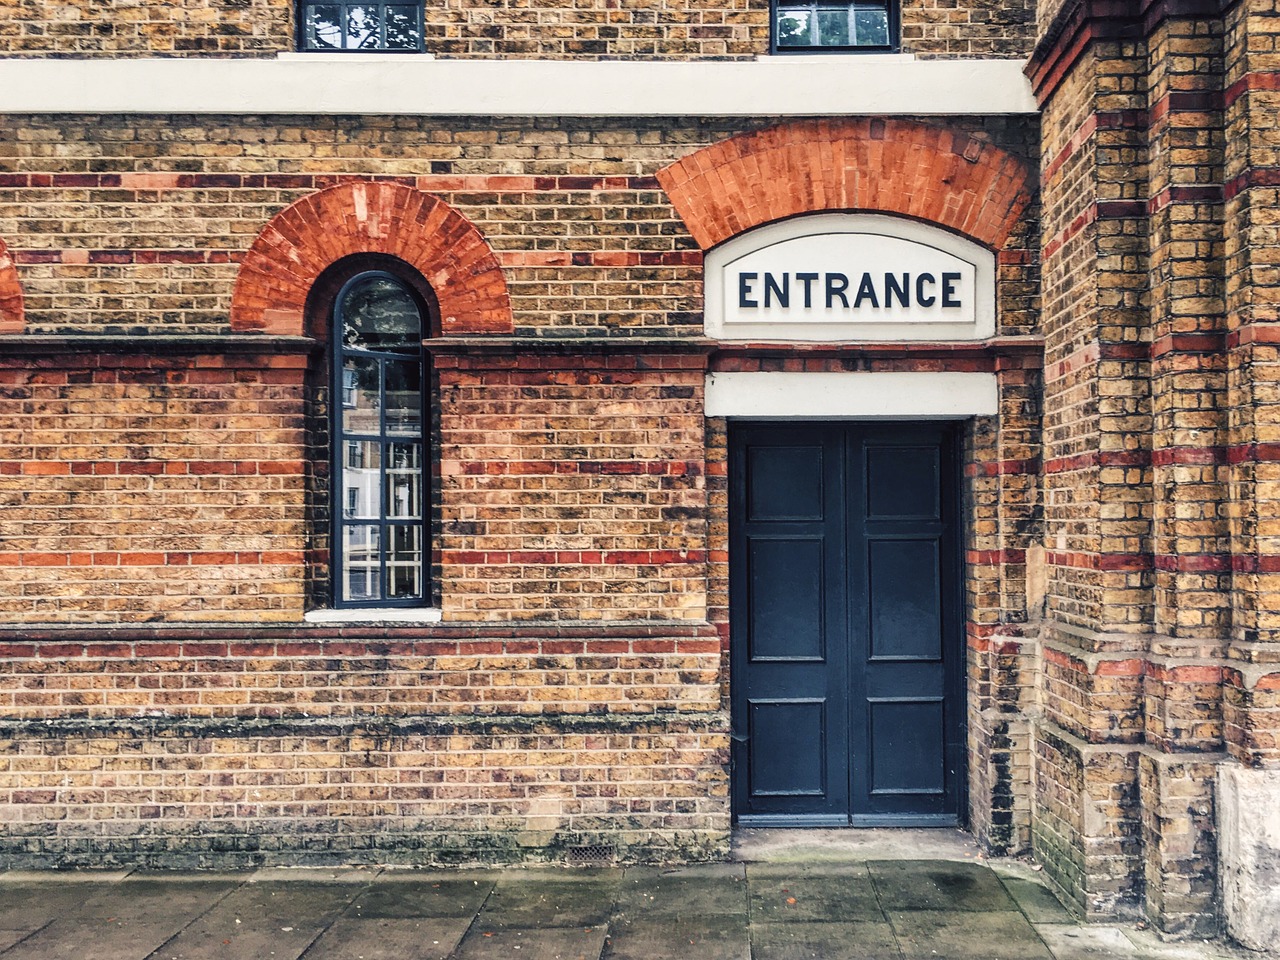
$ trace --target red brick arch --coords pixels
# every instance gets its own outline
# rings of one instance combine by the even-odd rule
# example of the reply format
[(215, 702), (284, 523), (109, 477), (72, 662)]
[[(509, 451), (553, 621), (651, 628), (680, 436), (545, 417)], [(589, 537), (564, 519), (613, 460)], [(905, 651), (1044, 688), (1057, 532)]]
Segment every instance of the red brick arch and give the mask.
[(1021, 160), (983, 140), (911, 120), (863, 119), (797, 121), (734, 137), (702, 149), (658, 171), (657, 176), (693, 237), (704, 250), (753, 227), (806, 212), (851, 210), (897, 214), (947, 227), (996, 250), (1002, 248), (1030, 199), (1028, 171)]
[(470, 221), (436, 196), (394, 183), (358, 181), (327, 188), (299, 200), (275, 216), (261, 232), (242, 261), (233, 294), (230, 319), (233, 330), (299, 335), (304, 334), (304, 308), (309, 290), (323, 271), (336, 261), (352, 254), (375, 253), (393, 255), (415, 267), (431, 285), (439, 304), (441, 333), (510, 333), (514, 326), (503, 270), (485, 239)]
[(3, 240), (0, 240), (0, 333), (22, 333), (25, 324), (23, 292), (14, 261)]

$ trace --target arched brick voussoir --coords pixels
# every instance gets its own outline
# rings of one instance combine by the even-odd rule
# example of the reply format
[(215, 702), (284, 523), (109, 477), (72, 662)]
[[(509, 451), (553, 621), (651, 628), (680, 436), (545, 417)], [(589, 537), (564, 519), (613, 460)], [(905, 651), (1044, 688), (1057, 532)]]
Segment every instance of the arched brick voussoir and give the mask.
[(23, 332), (25, 325), (23, 292), (14, 261), (3, 240), (0, 240), (0, 334), (11, 334)]
[(806, 213), (835, 210), (853, 210), (895, 214), (942, 225), (997, 251), (1004, 246), (1030, 201), (1031, 173), (1020, 159), (983, 140), (911, 120), (865, 119), (796, 121), (730, 138), (697, 151), (658, 171), (657, 177), (693, 237), (704, 251), (752, 227)]
[(347, 255), (377, 253), (398, 257), (417, 269), (436, 292), (443, 334), (510, 333), (515, 328), (503, 270), (485, 239), (470, 221), (436, 196), (395, 183), (358, 181), (334, 186), (302, 198), (278, 214), (264, 227), (243, 259), (233, 293), (230, 320), (233, 330), (292, 335), (304, 334), (304, 313), (308, 292), (324, 270)]

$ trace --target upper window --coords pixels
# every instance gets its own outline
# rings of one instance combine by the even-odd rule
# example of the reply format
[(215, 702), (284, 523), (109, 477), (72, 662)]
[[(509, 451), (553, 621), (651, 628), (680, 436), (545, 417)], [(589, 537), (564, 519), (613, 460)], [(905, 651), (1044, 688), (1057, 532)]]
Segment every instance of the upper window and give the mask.
[(354, 52), (417, 52), (423, 50), (423, 9), (421, 1), (415, 3), (391, 2), (314, 2), (303, 0), (299, 7), (299, 48), (305, 51)]
[(774, 0), (774, 23), (773, 28), (774, 48), (778, 51), (824, 51), (847, 50), (887, 51), (897, 48), (896, 6), (889, 0), (854, 0), (850, 2)]
[(405, 283), (387, 271), (371, 270), (354, 275), (340, 290), (334, 303), (333, 368), (332, 389), (339, 402), (332, 405), (332, 555), (335, 606), (419, 605), (426, 601), (426, 534), (425, 375), (423, 303)]

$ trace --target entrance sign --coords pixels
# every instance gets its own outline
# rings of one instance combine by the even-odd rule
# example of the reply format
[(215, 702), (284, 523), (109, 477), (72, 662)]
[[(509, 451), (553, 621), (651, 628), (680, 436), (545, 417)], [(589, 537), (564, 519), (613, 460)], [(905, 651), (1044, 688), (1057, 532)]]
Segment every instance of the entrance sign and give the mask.
[(705, 263), (706, 335), (721, 340), (776, 341), (924, 341), (985, 339), (995, 332), (995, 258), (992, 252), (967, 239), (926, 224), (883, 215), (828, 213), (781, 221), (736, 236), (707, 254)]

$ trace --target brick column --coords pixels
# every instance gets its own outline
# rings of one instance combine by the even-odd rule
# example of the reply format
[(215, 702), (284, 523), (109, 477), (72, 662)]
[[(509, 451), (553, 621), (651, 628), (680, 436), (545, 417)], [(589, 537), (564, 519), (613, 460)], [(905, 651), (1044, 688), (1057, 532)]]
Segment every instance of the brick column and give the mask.
[(1065, 896), (1089, 917), (1134, 910), (1141, 897), (1137, 746), (1142, 737), (1142, 664), (1152, 612), (1149, 363), (1146, 343), (1147, 242), (1145, 212), (1147, 150), (1142, 128), (1146, 101), (1145, 44), (1080, 3), (1068, 5), (1046, 31), (1029, 68), (1042, 100), (1043, 304), (1042, 329), (1046, 342), (1044, 406), (1044, 464), (1047, 583), (1040, 698), (1043, 712), (1034, 729), (1032, 835), (1034, 852)]
[(1280, 937), (1280, 893), (1271, 879), (1280, 868), (1280, 635), (1280, 457), (1280, 292), (1276, 265), (1280, 260), (1280, 139), (1280, 80), (1274, 53), (1279, 32), (1273, 13), (1240, 3), (1225, 15), (1225, 239), (1229, 421), (1227, 456), (1231, 496), (1229, 521), (1233, 547), (1232, 630), (1224, 681), (1224, 722), (1229, 758), (1219, 777), (1220, 859), (1223, 906), (1229, 932), (1250, 947), (1271, 949)]
[(1161, 19), (1149, 33), (1148, 129), (1151, 382), (1153, 423), (1152, 443), (1154, 598), (1151, 647), (1144, 678), (1145, 751), (1139, 762), (1146, 911), (1166, 932), (1211, 934), (1217, 926), (1215, 903), (1216, 844), (1212, 784), (1221, 749), (1221, 654), (1230, 623), (1230, 539), (1223, 505), (1226, 500), (1224, 310), (1221, 261), (1221, 24), (1215, 17)]

